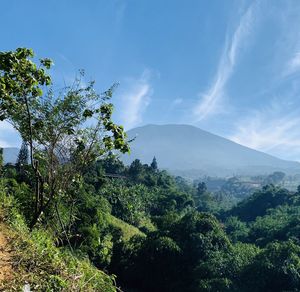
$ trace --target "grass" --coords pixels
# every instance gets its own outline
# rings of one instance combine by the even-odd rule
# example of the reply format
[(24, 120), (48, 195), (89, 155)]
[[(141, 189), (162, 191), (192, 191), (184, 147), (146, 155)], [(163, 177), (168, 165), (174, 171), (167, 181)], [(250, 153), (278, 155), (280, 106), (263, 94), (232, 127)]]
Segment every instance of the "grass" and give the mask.
[(133, 236), (137, 235), (142, 236), (147, 236), (137, 228), (121, 220), (110, 214), (107, 214), (107, 219), (108, 223), (114, 227), (118, 228), (120, 229), (122, 233), (122, 237), (125, 242), (130, 240)]
[[(25, 283), (29, 283), (31, 291), (95, 291), (112, 292), (117, 290), (114, 284), (114, 278), (97, 269), (85, 258), (78, 258), (66, 250), (60, 249), (55, 246), (51, 235), (44, 230), (40, 229), (35, 229), (30, 233), (22, 217), (17, 211), (13, 199), (5, 195), (0, 188), (0, 220), (5, 227), (8, 234), (9, 244), (13, 251), (12, 256), (12, 263), (14, 274), (12, 279), (0, 283), (0, 290), (9, 291), (21, 291)], [(117, 220), (111, 219), (116, 224), (122, 225)], [(127, 229), (133, 232), (131, 228)]]

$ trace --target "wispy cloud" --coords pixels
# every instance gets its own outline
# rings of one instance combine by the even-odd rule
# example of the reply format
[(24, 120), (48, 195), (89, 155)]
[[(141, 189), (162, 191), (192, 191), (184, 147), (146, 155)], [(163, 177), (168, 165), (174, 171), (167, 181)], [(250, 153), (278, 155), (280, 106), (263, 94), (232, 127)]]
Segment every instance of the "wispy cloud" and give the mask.
[(194, 115), (197, 121), (203, 120), (204, 119), (211, 115), (222, 111), (222, 101), (225, 95), (225, 88), (227, 83), (234, 71), (238, 55), (242, 47), (251, 30), (254, 17), (253, 18), (255, 4), (252, 4), (246, 11), (241, 18), (239, 23), (232, 36), (231, 39), (227, 38), (217, 71), (214, 81), (210, 88), (204, 93), (200, 93), (201, 99), (194, 109)]
[(129, 84), (126, 89), (126, 93), (120, 95), (122, 105), (121, 110), (122, 110), (121, 115), (122, 124), (123, 124), (126, 130), (128, 130), (138, 125), (142, 122), (143, 114), (148, 106), (151, 100), (151, 96), (153, 91), (149, 81), (150, 77), (150, 72), (147, 70), (145, 70), (141, 77), (137, 79), (130, 79), (128, 82)]
[(292, 57), (287, 63), (286, 70), (284, 75), (289, 75), (294, 73), (300, 70), (300, 52), (296, 52)]
[(284, 157), (287, 159), (300, 160), (300, 134), (299, 129), (300, 119), (299, 111), (286, 111), (286, 107), (282, 107), (282, 103), (273, 102), (271, 106), (262, 110), (253, 112), (247, 117), (237, 122), (238, 125), (236, 131), (229, 139), (241, 144), (257, 150), (261, 150), (280, 157)]
[(282, 158), (300, 161), (300, 133), (299, 128), (300, 122), (299, 97), (300, 87), (296, 73), (300, 73), (300, 44), (299, 40), (300, 32), (298, 28), (299, 24), (300, 6), (293, 3), (291, 6), (287, 5), (271, 8), (272, 12), (268, 17), (274, 21), (275, 19), (278, 26), (276, 29), (277, 35), (276, 41), (270, 48), (274, 53), (274, 57), (266, 60), (268, 68), (270, 69), (269, 73), (261, 77), (270, 82), (264, 83), (264, 87), (260, 94), (252, 94), (256, 100), (250, 105), (258, 108), (249, 111), (246, 117), (242, 117), (234, 123), (236, 125), (235, 131), (229, 138), (240, 144), (275, 155)]
[[(280, 70), (281, 74), (276, 73), (283, 79), (285, 79), (285, 77), (289, 77), (295, 73), (300, 72), (300, 40), (299, 42), (300, 34), (299, 26), (300, 24), (300, 1), (286, 1), (284, 7), (280, 6), (280, 8), (275, 8), (275, 16), (277, 16), (277, 19), (280, 24), (280, 40), (276, 46), (274, 53), (276, 54), (276, 58), (275, 62), (277, 62), (281, 65), (283, 65)], [(282, 16), (281, 18), (278, 18), (278, 14)]]

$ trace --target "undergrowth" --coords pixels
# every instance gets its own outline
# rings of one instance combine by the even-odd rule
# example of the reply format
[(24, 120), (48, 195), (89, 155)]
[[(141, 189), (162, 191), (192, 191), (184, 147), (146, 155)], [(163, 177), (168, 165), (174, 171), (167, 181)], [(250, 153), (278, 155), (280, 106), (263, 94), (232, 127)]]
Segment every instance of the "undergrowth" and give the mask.
[(111, 292), (116, 290), (114, 277), (108, 275), (92, 266), (88, 260), (79, 256), (75, 256), (68, 250), (55, 247), (53, 239), (47, 231), (39, 228), (30, 232), (27, 227), (22, 216), (19, 214), (16, 203), (12, 197), (6, 195), (4, 190), (0, 187), (0, 221), (4, 222), (9, 228), (9, 243), (13, 251), (12, 262), (14, 273), (13, 279), (0, 284), (0, 290), (9, 291), (20, 291), (25, 284), (29, 284), (31, 291), (100, 291)]

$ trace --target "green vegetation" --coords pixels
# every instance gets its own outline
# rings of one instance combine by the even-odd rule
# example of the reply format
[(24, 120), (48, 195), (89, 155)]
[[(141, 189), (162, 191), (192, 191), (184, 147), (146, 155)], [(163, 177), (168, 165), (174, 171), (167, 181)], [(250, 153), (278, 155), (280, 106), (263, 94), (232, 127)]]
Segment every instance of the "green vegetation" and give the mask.
[[(0, 53), (0, 115), (2, 119), (8, 119), (20, 133), (23, 142), (16, 165), (4, 164), (0, 151), (0, 207), (1, 221), (10, 227), (10, 244), (13, 250), (13, 262), (14, 278), (2, 283), (6, 289), (20, 289), (27, 281), (33, 291), (117, 291), (119, 286), (124, 291), (300, 291), (300, 230), (299, 226), (300, 190), (293, 192), (273, 184), (283, 179), (283, 173), (275, 173), (267, 177), (266, 185), (234, 206), (238, 197), (229, 190), (237, 190), (234, 179), (227, 184), (227, 193), (211, 193), (203, 181), (188, 182), (180, 177), (174, 177), (159, 168), (159, 161), (154, 157), (149, 166), (136, 159), (128, 166), (124, 165), (112, 151), (127, 152), (130, 144), (122, 127), (113, 123), (111, 99), (113, 88), (100, 95), (95, 92), (92, 82), (84, 88), (78, 79), (72, 88), (65, 88), (56, 96), (51, 88), (51, 80), (45, 72), (52, 63), (47, 59), (41, 61), (41, 68), (32, 63), (32, 50), (19, 49), (15, 52)], [(97, 119), (96, 126), (90, 126), (89, 118)]]
[(55, 246), (55, 239), (47, 230), (40, 228), (30, 232), (24, 221), (23, 216), (19, 214), (16, 206), (18, 205), (15, 201), (13, 197), (6, 195), (3, 191), (3, 185), (1, 185), (0, 196), (1, 203), (0, 210), (0, 221), (10, 227), (9, 232), (9, 243), (11, 248), (14, 252), (11, 261), (13, 262), (14, 272), (13, 278), (0, 284), (0, 289), (7, 291), (19, 291), (23, 287), (25, 283), (28, 283), (33, 291), (116, 291), (114, 283), (114, 277), (106, 275), (105, 273), (97, 269), (89, 262), (88, 258), (78, 254), (74, 255), (67, 249), (60, 249)]
[(145, 234), (143, 233), (137, 228), (110, 214), (108, 214), (107, 217), (107, 222), (114, 228), (121, 230), (122, 233), (121, 237), (123, 241), (127, 242), (134, 236), (145, 236)]

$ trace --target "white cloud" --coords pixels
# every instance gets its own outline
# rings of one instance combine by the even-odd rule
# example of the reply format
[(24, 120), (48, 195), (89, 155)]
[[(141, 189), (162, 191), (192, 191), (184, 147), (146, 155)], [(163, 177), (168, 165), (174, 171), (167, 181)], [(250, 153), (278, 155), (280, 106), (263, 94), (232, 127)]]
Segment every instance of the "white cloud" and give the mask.
[(286, 75), (289, 75), (295, 73), (295, 72), (300, 70), (300, 52), (297, 52), (288, 62), (286, 71)]
[(20, 138), (18, 133), (12, 126), (12, 125), (5, 121), (1, 122), (0, 123), (0, 147), (18, 147), (20, 144)]
[(216, 75), (213, 83), (209, 89), (204, 93), (200, 94), (201, 99), (194, 109), (194, 115), (197, 121), (202, 120), (213, 114), (219, 113), (222, 109), (222, 101), (224, 97), (226, 84), (233, 73), (239, 51), (244, 45), (244, 43), (251, 30), (253, 21), (253, 16), (254, 4), (249, 7), (241, 18), (239, 23), (230, 41), (226, 41), (222, 56), (221, 57)]
[(122, 123), (127, 131), (128, 130), (140, 124), (142, 121), (143, 114), (148, 106), (151, 100), (152, 89), (149, 82), (149, 76), (150, 74), (148, 70), (146, 70), (139, 79), (130, 79), (128, 88), (125, 93), (121, 95), (121, 101), (122, 105), (121, 110), (121, 117)]
[(236, 131), (229, 139), (230, 139), (238, 143), (254, 149), (264, 151), (279, 157), (283, 157), (286, 159), (300, 160), (300, 134), (299, 129), (300, 121), (299, 112), (287, 112), (283, 105), (278, 103), (273, 103), (270, 107), (259, 111), (256, 111), (247, 117), (237, 122), (238, 125)]
[[(279, 21), (281, 30), (280, 33), (280, 40), (275, 48), (274, 54), (276, 54), (276, 61), (281, 65), (283, 65), (282, 68), (278, 68), (276, 75), (281, 72), (280, 76), (284, 79), (284, 78), (289, 76), (300, 71), (300, 32), (299, 28), (300, 22), (300, 2), (298, 1), (289, 3), (285, 3), (283, 10), (281, 6), (281, 11), (275, 10), (275, 15)], [(282, 15), (282, 18), (278, 18), (278, 15)]]

